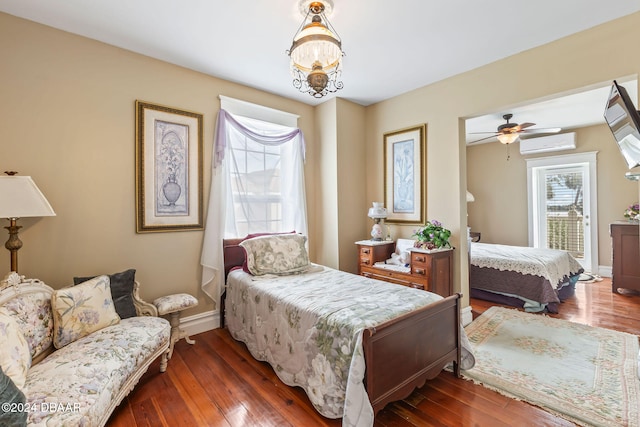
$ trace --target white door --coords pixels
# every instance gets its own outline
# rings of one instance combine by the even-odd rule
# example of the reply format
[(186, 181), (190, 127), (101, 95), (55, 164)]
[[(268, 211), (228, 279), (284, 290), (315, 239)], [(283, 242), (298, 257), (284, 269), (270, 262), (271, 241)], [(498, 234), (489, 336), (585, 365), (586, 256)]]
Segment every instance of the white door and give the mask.
[(567, 250), (577, 259), (586, 271), (597, 273), (597, 225), (595, 203), (596, 198), (595, 185), (595, 153), (581, 154), (532, 159), (527, 161), (529, 181), (529, 196), (530, 210), (529, 227), (530, 245), (535, 247)]

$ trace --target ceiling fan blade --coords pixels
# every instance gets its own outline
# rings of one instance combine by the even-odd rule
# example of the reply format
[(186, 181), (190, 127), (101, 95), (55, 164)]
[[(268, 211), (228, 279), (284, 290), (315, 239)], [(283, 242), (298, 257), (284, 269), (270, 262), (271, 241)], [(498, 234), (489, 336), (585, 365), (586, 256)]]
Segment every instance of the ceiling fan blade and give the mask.
[(563, 128), (542, 128), (538, 129), (534, 129), (524, 130), (521, 132), (526, 133), (556, 133), (560, 132)]
[(473, 141), (468, 142), (467, 144), (471, 144), (475, 143), (492, 138), (497, 137), (495, 136), (499, 135), (494, 133), (493, 135), (486, 137)]
[(500, 134), (495, 132), (495, 131), (491, 131), (487, 132), (468, 132), (468, 134), (490, 134), (488, 133), (496, 135)]
[(533, 126), (535, 126), (535, 123), (531, 123), (527, 122), (519, 125), (520, 130), (521, 129), (524, 129)]

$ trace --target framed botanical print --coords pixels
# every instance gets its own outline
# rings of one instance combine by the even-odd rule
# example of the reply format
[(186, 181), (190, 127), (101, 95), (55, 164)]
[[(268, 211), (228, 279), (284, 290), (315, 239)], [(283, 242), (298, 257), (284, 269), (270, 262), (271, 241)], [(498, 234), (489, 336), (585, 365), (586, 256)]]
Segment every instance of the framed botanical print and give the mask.
[(425, 223), (426, 205), (425, 191), (426, 185), (426, 123), (417, 126), (384, 134), (384, 189), (385, 205), (388, 212), (387, 223), (406, 224), (415, 224), (420, 225)]
[(153, 104), (136, 100), (136, 229), (137, 233), (194, 230), (203, 230), (203, 115), (201, 114)]

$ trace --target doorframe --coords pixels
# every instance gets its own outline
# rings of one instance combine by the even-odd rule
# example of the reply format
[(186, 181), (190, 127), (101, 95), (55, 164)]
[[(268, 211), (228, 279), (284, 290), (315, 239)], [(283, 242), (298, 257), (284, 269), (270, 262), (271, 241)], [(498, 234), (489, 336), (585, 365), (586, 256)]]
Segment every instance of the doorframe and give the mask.
[(598, 255), (599, 249), (598, 240), (597, 173), (597, 151), (579, 153), (526, 159), (527, 169), (527, 187), (528, 209), (528, 242), (529, 246), (533, 247), (534, 241), (534, 212), (535, 204), (533, 198), (533, 168), (567, 165), (572, 165), (577, 163), (588, 164), (589, 168), (590, 228), (589, 233), (591, 250), (590, 265), (584, 268), (594, 274), (598, 274), (599, 259)]

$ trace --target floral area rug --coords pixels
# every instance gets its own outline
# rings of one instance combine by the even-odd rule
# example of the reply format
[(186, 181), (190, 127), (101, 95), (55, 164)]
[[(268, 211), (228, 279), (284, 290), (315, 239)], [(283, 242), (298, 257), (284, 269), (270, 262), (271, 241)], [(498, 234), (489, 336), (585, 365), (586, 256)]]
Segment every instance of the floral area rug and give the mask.
[(639, 346), (637, 336), (621, 332), (574, 323), (537, 314), (525, 313), (517, 310), (498, 307), (492, 307), (465, 328), (475, 355), (476, 363), (472, 369), (463, 371), (464, 377), (507, 396), (533, 404), (582, 426), (640, 426), (640, 382), (638, 370)]

